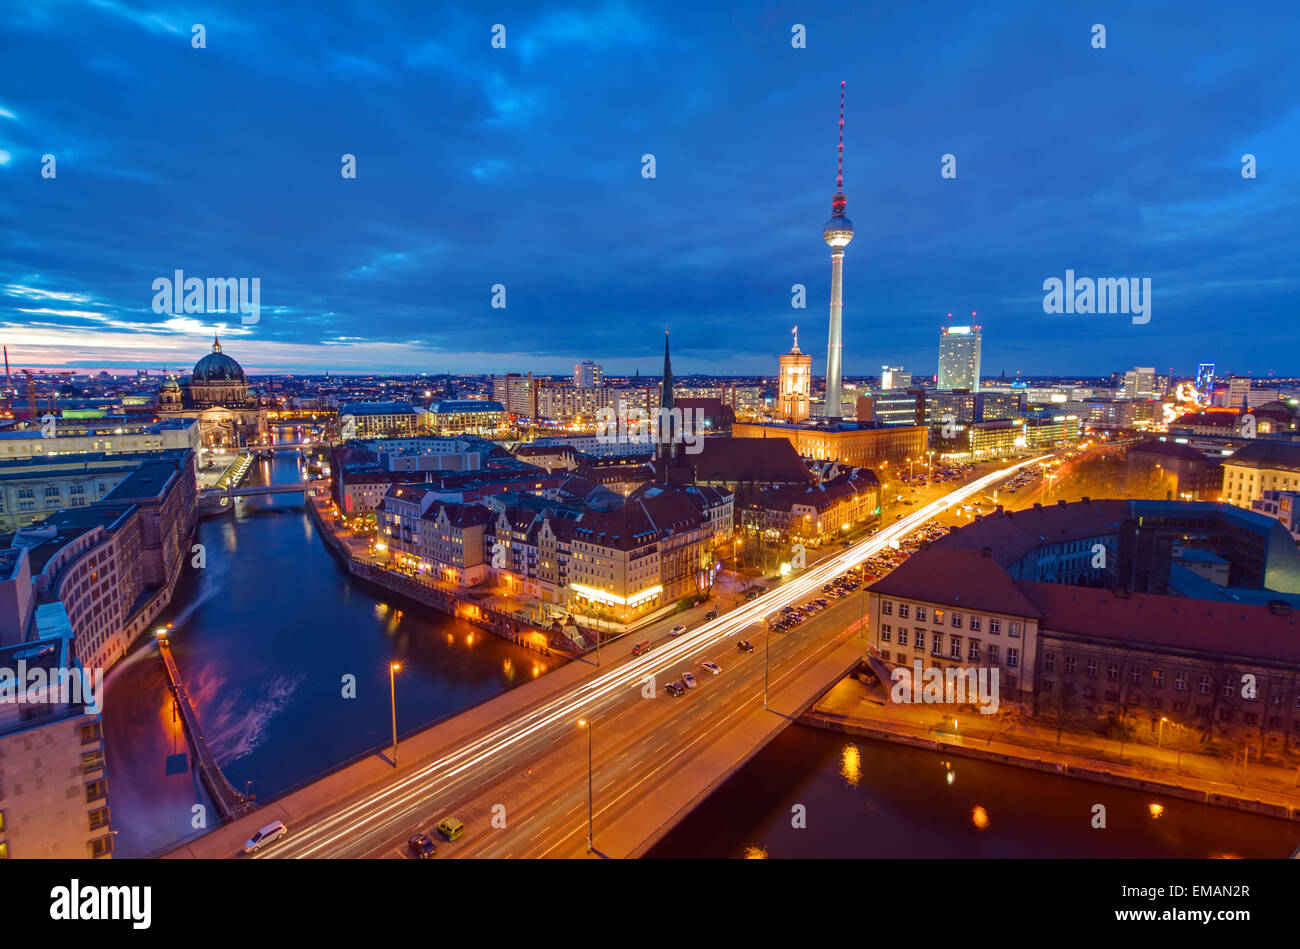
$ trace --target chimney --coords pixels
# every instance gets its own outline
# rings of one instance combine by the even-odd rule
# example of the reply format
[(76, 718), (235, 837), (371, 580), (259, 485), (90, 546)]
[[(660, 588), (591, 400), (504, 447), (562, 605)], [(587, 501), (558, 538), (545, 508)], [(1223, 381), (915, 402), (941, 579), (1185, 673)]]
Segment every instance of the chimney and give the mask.
[(1068, 502), (1064, 499), (1058, 499), (1058, 506), (1061, 507), (1065, 507), (1067, 503)]
[(1091, 502), (1091, 498), (1087, 496), (1083, 496), (1085, 497), (1082, 497), (1082, 501), (1085, 505), (1090, 503)]
[(983, 547), (981, 552), (981, 556), (985, 558), (992, 558), (992, 548), (988, 546)]
[(1032, 505), (1036, 511), (1041, 511), (1043, 506), (1040, 502), (1036, 502)]

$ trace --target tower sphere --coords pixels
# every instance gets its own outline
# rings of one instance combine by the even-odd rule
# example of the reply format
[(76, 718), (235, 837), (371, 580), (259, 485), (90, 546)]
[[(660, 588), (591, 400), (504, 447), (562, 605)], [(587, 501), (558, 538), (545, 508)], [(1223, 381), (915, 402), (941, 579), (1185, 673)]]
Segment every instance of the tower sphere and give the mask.
[(825, 225), (823, 234), (825, 242), (833, 248), (842, 248), (849, 244), (852, 239), (854, 231), (852, 223), (845, 215), (835, 215)]

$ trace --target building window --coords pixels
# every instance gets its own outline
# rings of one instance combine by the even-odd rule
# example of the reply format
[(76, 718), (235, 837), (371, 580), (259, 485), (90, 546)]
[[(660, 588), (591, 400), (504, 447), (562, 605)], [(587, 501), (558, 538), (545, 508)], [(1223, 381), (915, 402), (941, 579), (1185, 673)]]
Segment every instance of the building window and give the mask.
[(1211, 677), (1207, 675), (1201, 675), (1199, 682), (1199, 693), (1208, 695), (1211, 691), (1212, 683)]
[(108, 856), (113, 852), (113, 834), (109, 834), (91, 841), (92, 853), (92, 857), (97, 858)]
[(1022, 623), (1018, 621), (1010, 621), (1008, 627), (1008, 634), (1012, 637), (1021, 637)]
[(892, 601), (882, 600), (881, 605), (881, 611), (882, 615), (892, 615), (893, 611), (893, 606)]
[(1055, 672), (1055, 655), (1050, 653), (1044, 654), (1044, 670), (1048, 672)]
[(89, 813), (89, 829), (94, 830), (108, 825), (110, 819), (108, 807), (101, 807)]
[(1108, 680), (1112, 682), (1117, 682), (1119, 678), (1119, 664), (1115, 662), (1109, 662), (1107, 672)]
[(999, 635), (1001, 630), (1001, 622), (999, 619), (991, 618), (989, 622), (989, 630), (990, 634)]
[(82, 754), (82, 772), (86, 773), (97, 770), (102, 770), (104, 765), (104, 755), (103, 751), (97, 751), (93, 752)]
[(1130, 668), (1130, 683), (1137, 686), (1140, 682), (1141, 676), (1141, 671), (1140, 667), (1134, 666)]
[(1173, 710), (1177, 713), (1183, 713), (1186, 711), (1187, 705), (1186, 701), (1175, 701), (1173, 704)]
[(908, 628), (900, 627), (898, 631), (898, 637), (897, 641), (899, 646), (906, 646), (908, 643)]
[(915, 629), (914, 647), (914, 651), (920, 652), (924, 651), (925, 639), (925, 630)]
[(1222, 690), (1222, 696), (1229, 699), (1234, 696), (1234, 684), (1229, 680), (1224, 683)]
[(988, 659), (991, 664), (997, 664), (999, 661), (999, 646), (995, 644), (990, 644), (988, 647)]
[(1187, 674), (1184, 672), (1179, 672), (1175, 674), (1174, 687), (1176, 691), (1186, 691), (1187, 687)]
[(898, 609), (898, 614), (899, 618), (909, 618), (909, 605), (905, 603), (900, 603)]
[[(945, 617), (945, 611), (940, 609), (934, 609), (933, 622), (936, 625), (944, 625)], [(918, 616), (918, 619), (923, 618)]]
[(962, 614), (958, 613), (951, 613), (951, 623), (952, 627), (958, 629), (962, 628)]
[(932, 633), (931, 644), (931, 651), (934, 656), (942, 656), (942, 642), (943, 638), (942, 634), (936, 632)]
[(882, 642), (891, 642), (892, 631), (891, 630), (891, 626), (887, 624), (883, 624), (881, 628), (881, 633), (880, 637)]
[(1065, 669), (1066, 673), (1073, 673), (1076, 671), (1077, 663), (1076, 657), (1067, 655), (1065, 661)]
[(968, 658), (971, 661), (978, 661), (980, 657), (980, 641), (973, 639), (969, 641)]
[(1007, 665), (1013, 668), (1018, 666), (1018, 658), (1019, 652), (1018, 648), (1009, 648), (1007, 654)]
[(960, 660), (962, 655), (961, 648), (961, 637), (957, 636), (950, 636), (950, 658), (956, 660)]
[(1152, 686), (1155, 688), (1163, 688), (1164, 682), (1164, 674), (1162, 670), (1158, 669), (1152, 669)]
[(107, 784), (106, 780), (101, 778), (87, 783), (85, 786), (86, 794), (86, 799), (87, 803), (106, 797), (107, 790)]
[(82, 745), (93, 743), (102, 740), (102, 726), (100, 722), (95, 722), (80, 726), (81, 740)]

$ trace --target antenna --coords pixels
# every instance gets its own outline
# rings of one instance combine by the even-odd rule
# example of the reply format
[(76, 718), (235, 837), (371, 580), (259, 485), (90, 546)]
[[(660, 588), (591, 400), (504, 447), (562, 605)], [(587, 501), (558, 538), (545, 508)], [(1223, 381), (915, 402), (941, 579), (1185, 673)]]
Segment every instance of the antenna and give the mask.
[(841, 103), (839, 125), (839, 136), (837, 170), (837, 192), (842, 192), (842, 184), (843, 176), (842, 171), (843, 145), (844, 111), (845, 81), (841, 81)]

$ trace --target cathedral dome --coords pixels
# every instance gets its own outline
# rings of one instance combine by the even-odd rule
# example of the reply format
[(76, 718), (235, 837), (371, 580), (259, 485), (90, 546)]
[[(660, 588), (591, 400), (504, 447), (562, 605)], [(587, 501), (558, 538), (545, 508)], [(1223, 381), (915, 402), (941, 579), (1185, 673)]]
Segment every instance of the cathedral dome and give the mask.
[(243, 370), (236, 361), (222, 352), (219, 341), (214, 337), (212, 352), (199, 360), (193, 369), (192, 382), (230, 382), (245, 383), (246, 379)]

